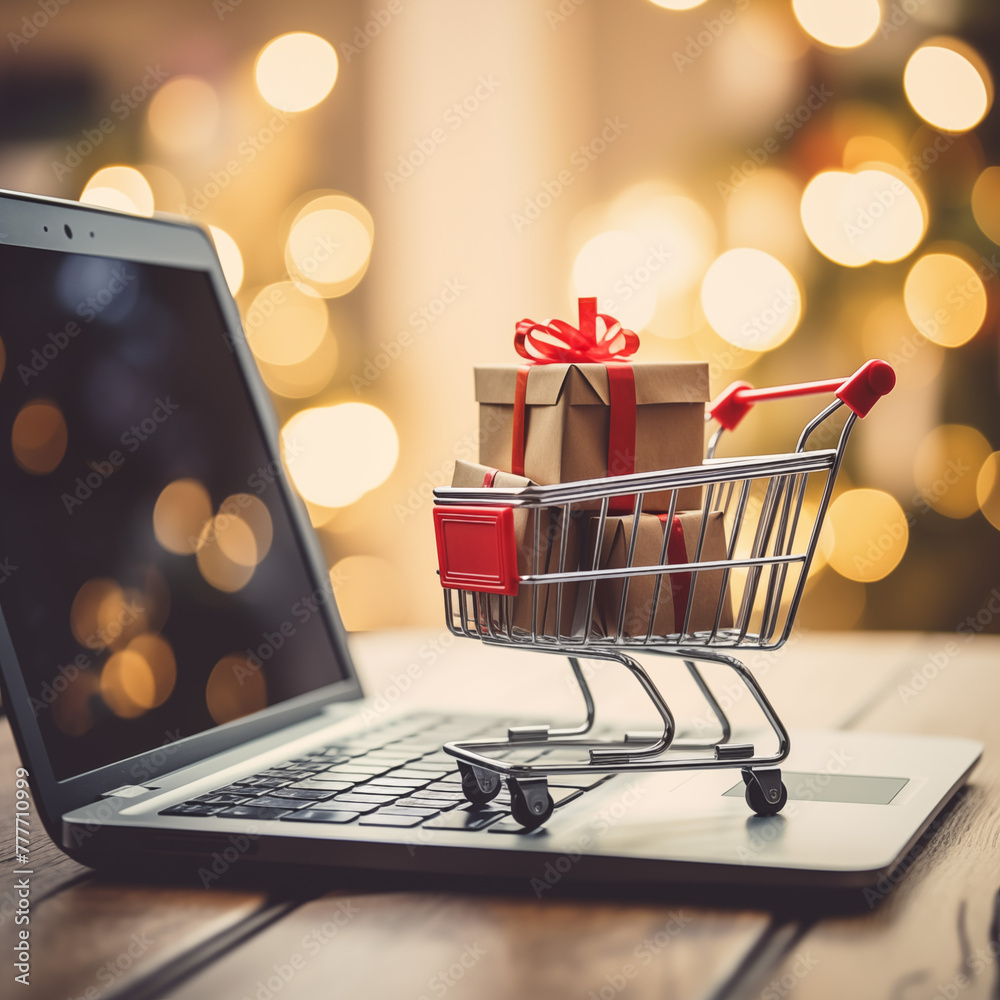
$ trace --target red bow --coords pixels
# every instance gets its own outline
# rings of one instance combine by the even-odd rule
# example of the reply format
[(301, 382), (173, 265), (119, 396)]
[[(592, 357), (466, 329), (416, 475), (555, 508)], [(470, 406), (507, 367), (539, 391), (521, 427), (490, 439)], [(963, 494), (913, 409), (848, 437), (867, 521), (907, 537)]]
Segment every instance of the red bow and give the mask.
[[(519, 355), (535, 363), (603, 363), (627, 357), (635, 353), (639, 346), (639, 338), (637, 334), (622, 327), (620, 322), (608, 315), (598, 313), (596, 297), (579, 298), (579, 330), (564, 321), (553, 320), (545, 325), (525, 318), (516, 324), (515, 347)], [(596, 318), (603, 320), (604, 331), (598, 336)]]

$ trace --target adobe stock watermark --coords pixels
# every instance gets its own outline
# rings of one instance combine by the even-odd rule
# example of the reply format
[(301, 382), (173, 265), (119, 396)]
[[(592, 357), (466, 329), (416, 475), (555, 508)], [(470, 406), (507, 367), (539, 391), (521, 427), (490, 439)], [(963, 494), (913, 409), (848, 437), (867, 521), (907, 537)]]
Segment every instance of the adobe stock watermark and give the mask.
[(61, 180), (70, 174), (110, 136), (120, 124), (124, 123), (170, 75), (161, 69), (160, 64), (154, 66), (146, 65), (143, 79), (127, 91), (122, 91), (109, 105), (110, 115), (101, 118), (93, 127), (81, 130), (81, 139), (65, 145), (66, 154), (61, 160), (52, 160), (51, 165), (56, 180)]
[(362, 911), (349, 899), (338, 901), (329, 918), (314, 927), (300, 940), (298, 949), (290, 953), (281, 961), (273, 963), (265, 978), (258, 979), (253, 985), (253, 992), (244, 994), (241, 1000), (271, 1000), (280, 995), (284, 989), (307, 964), (308, 959), (317, 957), (328, 947), (342, 929), (350, 923)]
[(615, 315), (622, 306), (647, 287), (672, 258), (672, 254), (661, 244), (657, 246), (651, 245), (644, 259), (617, 279), (612, 287), (613, 296), (603, 299), (600, 305), (602, 312)]
[(371, 726), (394, 707), (413, 687), (417, 683), (425, 677), (427, 671), (434, 667), (454, 644), (456, 638), (449, 630), (442, 630), (434, 638), (420, 644), (416, 652), (416, 656), (401, 668), (392, 672), (388, 681), (374, 698), (367, 699), (361, 714), (361, 719), (365, 726)]
[(569, 156), (569, 165), (561, 169), (550, 179), (543, 181), (536, 193), (526, 197), (522, 208), (509, 214), (516, 234), (520, 234), (537, 220), (574, 182), (577, 176), (585, 172), (622, 134), (628, 127), (627, 123), (623, 123), (619, 116), (606, 118), (602, 130), (588, 142), (582, 144)]
[(476, 942), (465, 945), (456, 960), (430, 978), (427, 983), (428, 993), (421, 994), (418, 1000), (431, 1000), (431, 997), (439, 998), (443, 997), (456, 985), (487, 955), (487, 951)]
[[(42, 374), (54, 360), (66, 350), (84, 330), (76, 320), (68, 320), (61, 329), (48, 333), (40, 347), (33, 348), (27, 359), (18, 364), (17, 372), (23, 386)], [(85, 324), (90, 324), (105, 311), (137, 276), (126, 264), (117, 264), (111, 269), (109, 278), (103, 286), (78, 304), (75, 311)]]
[(884, 39), (898, 31), (926, 4), (932, 0), (895, 0), (888, 6), (883, 6), (883, 15), (880, 22), (879, 29), (880, 36)]
[(130, 454), (134, 453), (157, 432), (160, 427), (181, 407), (168, 397), (156, 399), (153, 408), (148, 415), (122, 433), (119, 440), (125, 450), (113, 449), (105, 459), (88, 462), (90, 470), (85, 476), (77, 476), (72, 493), (64, 491), (60, 498), (68, 515), (72, 514), (98, 491), (108, 479), (122, 468)]
[(737, 12), (745, 11), (750, 6), (750, 0), (731, 0), (735, 10), (730, 7), (723, 8), (716, 17), (704, 19), (698, 31), (686, 37), (683, 51), (675, 50), (672, 55), (675, 66), (680, 74), (703, 54), (724, 33), (725, 29), (735, 21)]
[(243, 174), (244, 170), (255, 162), (289, 126), (298, 116), (298, 112), (287, 112), (278, 110), (257, 130), (248, 134), (237, 144), (234, 154), (218, 169), (210, 171), (206, 182), (193, 190), (181, 213), (192, 220), (202, 213), (232, 182), (234, 178)]
[(681, 910), (672, 910), (661, 928), (646, 937), (634, 948), (631, 961), (624, 963), (617, 972), (605, 975), (603, 984), (588, 993), (587, 1000), (613, 1000), (620, 994), (677, 939), (682, 935), (686, 927), (693, 922), (694, 917)]
[(9, 31), (7, 37), (15, 54), (32, 40), (69, 4), (72, 0), (36, 0), (34, 13), (22, 17), (19, 32)]
[(528, 883), (536, 897), (540, 899), (554, 888), (579, 862), (595, 844), (600, 837), (623, 821), (630, 811), (647, 793), (648, 789), (640, 783), (632, 781), (610, 805), (602, 807), (599, 813), (590, 820), (588, 829), (579, 835), (571, 848), (552, 860), (547, 860), (540, 874), (531, 878)]
[(825, 84), (811, 85), (808, 95), (803, 102), (775, 122), (774, 134), (764, 139), (759, 147), (746, 147), (746, 159), (731, 166), (728, 181), (717, 181), (716, 188), (724, 202), (762, 168), (780, 151), (784, 143), (792, 139), (799, 130), (803, 127), (827, 104), (834, 94)]
[(404, 502), (397, 501), (392, 508), (401, 523), (421, 511), (427, 503), (433, 500), (433, 490), (438, 487), (448, 485), (450, 480), (455, 460), (474, 462), (478, 460), (481, 445), (507, 426), (497, 410), (491, 410), (480, 422), (478, 432), (466, 434), (452, 445), (452, 458), (446, 459), (439, 468), (426, 472), (419, 483), (410, 487)]
[(546, 20), (550, 28), (554, 30), (559, 26), (567, 21), (587, 0), (559, 0), (558, 4), (552, 7), (547, 8), (545, 12)]
[(395, 170), (386, 170), (383, 176), (391, 193), (414, 175), (417, 170), (427, 162), (448, 139), (462, 128), (498, 90), (502, 84), (491, 74), (479, 76), (476, 86), (465, 97), (449, 106), (442, 116), (442, 124), (434, 127), (427, 135), (417, 138), (407, 152), (400, 154)]
[(819, 961), (809, 951), (797, 951), (788, 968), (780, 975), (770, 980), (763, 988), (760, 994), (761, 1000), (784, 1000), (791, 995), (801, 981), (819, 965)]
[(897, 694), (904, 706), (923, 692), (940, 676), (947, 670), (962, 653), (963, 647), (990, 626), (1000, 613), (1000, 589), (993, 588), (984, 604), (973, 614), (969, 615), (955, 626), (955, 634), (961, 638), (961, 643), (956, 640), (949, 640), (939, 649), (928, 654), (922, 663), (913, 668), (907, 682), (897, 685)]
[(360, 374), (352, 374), (350, 382), (356, 393), (360, 394), (362, 390), (371, 386), (405, 351), (416, 343), (419, 336), (429, 331), (434, 323), (468, 290), (468, 286), (458, 277), (446, 279), (436, 295), (411, 312), (408, 318), (408, 327), (401, 330), (389, 341), (380, 343), (378, 352), (364, 360)]
[(367, 13), (371, 16), (362, 24), (356, 25), (349, 42), (342, 42), (339, 47), (341, 53), (347, 64), (362, 53), (383, 31), (396, 18), (404, 12), (406, 4), (401, 0), (389, 0), (385, 7), (371, 8)]

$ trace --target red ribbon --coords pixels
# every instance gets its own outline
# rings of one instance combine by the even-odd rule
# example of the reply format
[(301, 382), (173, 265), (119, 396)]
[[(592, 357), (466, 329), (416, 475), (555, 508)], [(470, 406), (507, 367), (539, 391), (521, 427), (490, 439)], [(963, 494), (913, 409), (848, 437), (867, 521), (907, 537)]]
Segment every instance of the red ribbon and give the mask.
[[(669, 575), (674, 613), (674, 629), (677, 633), (682, 630), (686, 610), (689, 602), (692, 577), (692, 573), (673, 573)], [(669, 565), (683, 564), (689, 561), (682, 523), (677, 515), (674, 515), (673, 522), (669, 529), (667, 552), (667, 561)], [(665, 525), (668, 515), (662, 513), (659, 518)]]
[[(635, 353), (639, 346), (638, 334), (622, 327), (621, 323), (609, 315), (598, 313), (596, 297), (578, 299), (579, 329), (561, 320), (552, 320), (545, 325), (526, 318), (516, 324), (515, 347), (519, 355), (533, 363), (602, 363), (625, 358)], [(605, 328), (598, 335), (596, 322), (599, 317)]]
[[(571, 364), (592, 363), (604, 364), (608, 372), (610, 421), (607, 474), (611, 476), (633, 474), (635, 469), (636, 398), (634, 374), (630, 363), (622, 361), (638, 349), (639, 337), (611, 316), (598, 313), (596, 297), (579, 298), (579, 329), (559, 319), (543, 324), (525, 318), (516, 324), (515, 349), (529, 364), (518, 367), (515, 391), (512, 436), (512, 473), (523, 476), (526, 429), (526, 395), (528, 376), (533, 365), (557, 363)], [(609, 506), (612, 512), (630, 511), (635, 497), (613, 497)], [(596, 319), (602, 320), (604, 330), (598, 335)]]

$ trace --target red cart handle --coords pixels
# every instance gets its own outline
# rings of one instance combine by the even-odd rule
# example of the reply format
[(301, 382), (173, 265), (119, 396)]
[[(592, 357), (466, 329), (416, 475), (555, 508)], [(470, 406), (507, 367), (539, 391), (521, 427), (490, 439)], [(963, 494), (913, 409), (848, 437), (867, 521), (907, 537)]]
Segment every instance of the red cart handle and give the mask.
[(875, 359), (867, 362), (848, 378), (795, 384), (755, 390), (747, 382), (735, 382), (722, 392), (709, 406), (708, 413), (727, 430), (733, 431), (757, 402), (795, 397), (812, 394), (831, 392), (861, 418), (867, 415), (879, 398), (889, 393), (895, 385), (896, 378), (893, 368), (886, 361)]

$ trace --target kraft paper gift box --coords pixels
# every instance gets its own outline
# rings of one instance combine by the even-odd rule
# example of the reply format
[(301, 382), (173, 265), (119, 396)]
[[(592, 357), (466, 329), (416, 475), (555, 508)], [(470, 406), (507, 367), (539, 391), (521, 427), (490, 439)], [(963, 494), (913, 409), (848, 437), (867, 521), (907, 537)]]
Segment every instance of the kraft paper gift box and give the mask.
[[(708, 631), (713, 628), (721, 597), (720, 629), (734, 626), (729, 586), (722, 594), (724, 570), (710, 570), (693, 573), (662, 574), (652, 631), (653, 636), (671, 635), (681, 630), (688, 605), (692, 609), (686, 632)], [(662, 564), (673, 565), (695, 561), (702, 520), (701, 511), (675, 513), (669, 533), (666, 526), (667, 515), (640, 514), (632, 566), (654, 566)], [(631, 576), (626, 600), (623, 636), (645, 636), (648, 629), (657, 575)], [(625, 568), (634, 516), (607, 517), (601, 547), (599, 569)], [(615, 578), (598, 582), (595, 592), (593, 626), (600, 636), (616, 634), (624, 580)], [(726, 560), (727, 554), (723, 512), (709, 512), (699, 562)], [(598, 518), (591, 517), (587, 549), (593, 543)], [(664, 532), (668, 535), (664, 551)]]
[[(526, 319), (516, 324), (515, 347), (528, 364), (476, 367), (475, 390), (480, 407), (480, 462), (484, 465), (529, 478), (545, 485), (701, 465), (704, 451), (704, 404), (708, 401), (709, 380), (707, 363), (635, 363), (623, 360), (639, 347), (637, 334), (623, 329), (614, 318), (596, 312), (596, 298), (580, 298), (580, 329), (558, 320), (543, 325)], [(675, 509), (693, 509), (701, 506), (701, 488), (691, 486), (679, 492)], [(642, 510), (656, 511), (670, 508), (669, 492), (646, 494)], [(611, 510), (623, 513), (633, 508), (630, 497), (613, 499)], [(598, 333), (597, 319), (603, 322), (603, 331)]]
[[(580, 531), (585, 529), (585, 516), (582, 512), (570, 516), (568, 525), (549, 508), (531, 509), (517, 509), (513, 512), (519, 576), (534, 573), (535, 533), (535, 516), (539, 516), (538, 573), (558, 572), (563, 533), (567, 534), (564, 569), (568, 572), (578, 568)], [(557, 586), (553, 584), (522, 585), (518, 595), (512, 598), (512, 627), (530, 632), (532, 624), (533, 592), (538, 591), (536, 626), (539, 633), (554, 634), (557, 620)], [(516, 489), (536, 485), (530, 479), (472, 463), (456, 460), (452, 486), (463, 488), (480, 488), (485, 487)], [(562, 601), (559, 616), (561, 634), (568, 635), (571, 630), (579, 584), (564, 583), (562, 593)], [(498, 622), (501, 598), (492, 594), (488, 597), (491, 616)]]

